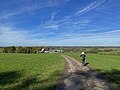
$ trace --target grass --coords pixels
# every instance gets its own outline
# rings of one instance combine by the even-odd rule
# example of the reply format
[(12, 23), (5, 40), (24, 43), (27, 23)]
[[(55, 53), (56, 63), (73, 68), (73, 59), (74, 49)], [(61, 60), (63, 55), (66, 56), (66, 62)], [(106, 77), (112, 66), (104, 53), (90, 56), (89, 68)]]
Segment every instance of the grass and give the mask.
[(3, 48), (0, 48), (0, 53), (4, 52), (3, 51)]
[(100, 52), (97, 54), (104, 55), (113, 55), (120, 56), (120, 51), (119, 50), (117, 51), (105, 52)]
[[(58, 80), (59, 79), (62, 72), (64, 66), (64, 62), (62, 56), (61, 58), (60, 54), (6, 54), (0, 53), (0, 90), (55, 90), (56, 85)], [(99, 71), (108, 78), (108, 80), (112, 83), (117, 87), (118, 87), (118, 90), (120, 90), (120, 56), (108, 55), (91, 54), (87, 54), (86, 61), (90, 63), (89, 66)], [(64, 53), (66, 54), (80, 61), (81, 61), (80, 54), (78, 53)]]
[[(87, 62), (91, 63), (88, 65), (94, 69), (98, 70), (99, 71), (104, 75), (107, 76), (105, 77), (119, 89), (117, 90), (120, 90), (120, 56), (109, 55), (105, 55), (93, 54), (88, 54), (86, 58), (86, 62)], [(68, 55), (80, 61), (81, 61), (81, 58), (79, 53), (65, 53)]]
[(0, 57), (0, 90), (54, 90), (57, 82), (60, 77), (61, 74), (64, 66), (64, 62), (62, 57), (58, 54), (2, 54), (1, 52)]

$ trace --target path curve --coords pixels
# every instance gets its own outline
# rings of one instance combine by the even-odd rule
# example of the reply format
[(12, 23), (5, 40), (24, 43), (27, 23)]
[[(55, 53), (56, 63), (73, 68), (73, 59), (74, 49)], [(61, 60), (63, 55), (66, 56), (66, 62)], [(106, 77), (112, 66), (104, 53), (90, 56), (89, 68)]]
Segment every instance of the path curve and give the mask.
[(110, 85), (109, 84), (105, 79), (105, 78), (95, 71), (90, 69), (91, 68), (85, 67), (87, 66), (82, 66), (82, 64), (78, 61), (74, 59), (69, 56), (65, 55), (61, 55), (63, 56), (66, 63), (65, 65), (65, 69), (63, 73), (63, 75), (58, 85), (57, 84), (57, 89), (55, 90), (114, 90), (116, 89), (112, 89), (114, 88)]

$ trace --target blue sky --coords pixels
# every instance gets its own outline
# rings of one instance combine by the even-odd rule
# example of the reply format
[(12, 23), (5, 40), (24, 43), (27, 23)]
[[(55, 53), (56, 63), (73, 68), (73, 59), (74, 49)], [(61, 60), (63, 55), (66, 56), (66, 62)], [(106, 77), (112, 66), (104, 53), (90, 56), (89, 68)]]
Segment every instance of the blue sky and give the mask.
[(42, 45), (49, 46), (120, 46), (120, 0), (0, 0), (0, 46), (9, 46), (13, 45), (18, 46), (44, 46)]

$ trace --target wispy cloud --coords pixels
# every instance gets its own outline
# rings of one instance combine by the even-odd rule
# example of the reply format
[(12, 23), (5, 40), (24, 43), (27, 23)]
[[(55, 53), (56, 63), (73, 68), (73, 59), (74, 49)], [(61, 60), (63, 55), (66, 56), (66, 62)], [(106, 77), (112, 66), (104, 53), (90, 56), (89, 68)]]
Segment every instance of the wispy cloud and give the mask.
[(26, 36), (26, 34), (25, 33), (20, 31), (16, 31), (16, 29), (14, 28), (4, 26), (0, 26), (0, 37), (1, 41), (0, 42), (3, 43), (3, 42), (10, 43), (17, 42), (15, 43), (20, 42), (21, 42), (25, 40)]
[[(21, 45), (25, 46), (38, 45), (74, 45), (78, 46), (83, 45), (115, 45), (113, 44), (118, 45), (120, 45), (120, 40), (118, 39), (120, 34), (120, 30), (114, 30), (106, 32), (100, 33), (74, 33), (76, 32), (70, 33), (65, 32), (61, 33), (58, 33), (56, 36), (56, 33), (46, 32), (47, 33), (42, 32), (38, 33), (34, 33), (31, 31), (19, 30), (19, 29), (14, 27), (0, 26), (0, 45), (17, 45), (17, 46)], [(49, 37), (47, 36), (51, 35), (53, 36)], [(46, 36), (48, 38), (45, 38)], [(43, 36), (44, 38), (42, 38)], [(36, 37), (38, 38), (35, 38)], [(54, 42), (55, 41), (57, 42)], [(113, 43), (114, 42), (116, 43)]]
[(43, 23), (43, 18), (40, 24), (40, 25), (37, 26), (32, 29), (40, 30), (44, 30), (42, 29), (47, 30), (45, 29), (50, 30), (59, 30), (60, 24), (58, 24), (58, 21), (50, 20), (47, 21)]
[(42, 42), (44, 40), (40, 39), (33, 39), (33, 35), (32, 37), (33, 33), (32, 35), (31, 32), (23, 31), (18, 30), (17, 28), (4, 26), (0, 26), (0, 40), (1, 38), (0, 45), (1, 45), (5, 43), (5, 45), (28, 45), (26, 44), (31, 45), (34, 43), (38, 44), (37, 43), (36, 41), (38, 41)]
[(89, 46), (96, 46), (94, 45), (100, 46), (98, 45), (102, 46), (106, 46), (104, 45), (109, 46), (115, 46), (113, 45), (119, 46), (120, 44), (120, 40), (117, 38), (119, 38), (120, 30), (112, 30), (114, 31), (110, 31), (102, 33), (96, 33), (98, 34), (94, 33), (95, 34), (91, 33), (65, 33), (61, 34), (61, 38), (60, 36), (54, 41), (57, 41), (52, 44), (56, 44), (57, 43), (59, 45), (64, 45), (79, 46), (86, 46), (84, 45)]
[(54, 20), (54, 19), (57, 14), (57, 12), (53, 12), (51, 15), (51, 19)]
[[(21, 6), (19, 8), (13, 9), (8, 11), (8, 10), (6, 10), (7, 12), (4, 11), (3, 14), (0, 14), (0, 19), (5, 19), (5, 18), (8, 18), (16, 15), (22, 14), (26, 12), (27, 13), (28, 12), (44, 8), (46, 7), (55, 7), (58, 6), (61, 2), (58, 2), (57, 0), (44, 0), (44, 1), (42, 1), (40, 0), (40, 1), (36, 1), (35, 3), (32, 3), (31, 1), (26, 1), (24, 3), (30, 3), (31, 4), (25, 5), (25, 6)], [(52, 18), (54, 18), (56, 13), (54, 13), (52, 14)], [(30, 2), (31, 2), (31, 3)]]
[(90, 4), (84, 8), (76, 12), (76, 15), (79, 15), (84, 14), (98, 7), (103, 4), (106, 0), (98, 0)]
[[(91, 19), (90, 15), (84, 16), (80, 16), (82, 15), (89, 12), (93, 10), (100, 11), (97, 8), (104, 4), (107, 0), (95, 0), (95, 2), (89, 3), (88, 6), (83, 7), (85, 8), (78, 7), (81, 8), (77, 11), (72, 12), (68, 15), (64, 14), (60, 15), (61, 11), (63, 13), (64, 10), (58, 10), (56, 7), (54, 10), (53, 7), (59, 6), (62, 2), (63, 3), (71, 0), (34, 0), (38, 2), (39, 3), (32, 3), (35, 1), (33, 0), (34, 1), (30, 3), (25, 6), (23, 5), (18, 8), (11, 10), (8, 12), (6, 11), (3, 13), (0, 12), (0, 19), (2, 19), (0, 22), (1, 23), (3, 23), (0, 26), (0, 45), (24, 45), (28, 46), (35, 45), (72, 45), (76, 46), (85, 45), (120, 45), (120, 32), (119, 27), (116, 27), (116, 29), (111, 28), (107, 25), (102, 26), (104, 22), (101, 21), (101, 20), (98, 22), (95, 21), (99, 19), (94, 19), (94, 15)], [(40, 13), (35, 15), (37, 16), (26, 15), (31, 18), (30, 22), (26, 22), (25, 24), (15, 25), (17, 21), (17, 24), (21, 22), (21, 21), (18, 22), (19, 19), (16, 20), (16, 17), (13, 17), (18, 15), (23, 16), (20, 18), (26, 18), (27, 20), (30, 19), (21, 15), (27, 13), (30, 12), (29, 14), (33, 13)], [(47, 8), (43, 9), (44, 7), (52, 7), (51, 9)], [(26, 25), (30, 23), (31, 27), (29, 27)], [(44, 15), (44, 9), (45, 11), (46, 9), (45, 14), (47, 11), (47, 14)], [(6, 20), (4, 24), (2, 21), (4, 19)], [(12, 19), (9, 17), (12, 17), (13, 21), (11, 20), (9, 21), (7, 20)], [(43, 10), (43, 12), (37, 12), (41, 10), (42, 11)], [(30, 2), (27, 0), (26, 0), (26, 2)], [(27, 27), (28, 28), (30, 29), (28, 31)], [(25, 1), (23, 0), (22, 0), (23, 2)], [(76, 10), (76, 9), (77, 8), (73, 9)], [(12, 23), (12, 21), (13, 22), (13, 26)], [(66, 9), (65, 12), (67, 9), (66, 7)], [(69, 14), (69, 9), (68, 12)]]
[(46, 28), (54, 30), (59, 30), (59, 26), (55, 24), (52, 24), (45, 27)]

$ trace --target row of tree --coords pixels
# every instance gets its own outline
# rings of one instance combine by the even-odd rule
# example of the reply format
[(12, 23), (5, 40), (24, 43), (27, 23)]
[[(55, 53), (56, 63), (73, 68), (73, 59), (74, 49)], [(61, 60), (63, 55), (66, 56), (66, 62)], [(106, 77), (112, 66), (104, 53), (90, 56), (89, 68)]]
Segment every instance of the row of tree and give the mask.
[(88, 48), (90, 49), (82, 48), (65, 48), (64, 51), (67, 52), (83, 52), (84, 51), (86, 53), (92, 53), (96, 54), (100, 51), (96, 48)]
[(21, 47), (22, 46), (18, 47), (13, 46), (9, 47), (3, 47), (3, 48), (2, 52), (5, 53), (36, 53), (40, 52), (43, 48), (46, 50), (49, 50), (49, 47)]
[[(59, 48), (47, 47), (24, 47), (20, 46), (18, 47), (12, 46), (10, 47), (2, 47), (1, 46), (0, 51), (0, 52), (7, 53), (39, 53), (43, 48), (48, 51), (49, 49), (50, 51), (55, 49), (59, 49)], [(77, 52), (81, 53), (83, 51), (86, 53), (92, 53), (97, 54), (99, 52), (109, 52), (117, 50), (118, 49), (112, 49), (108, 48), (110, 49), (104, 48), (105, 49), (97, 48), (69, 48), (65, 47), (67, 48), (60, 48), (61, 49), (59, 50), (64, 50), (64, 52)], [(2, 48), (2, 52), (1, 49)]]

